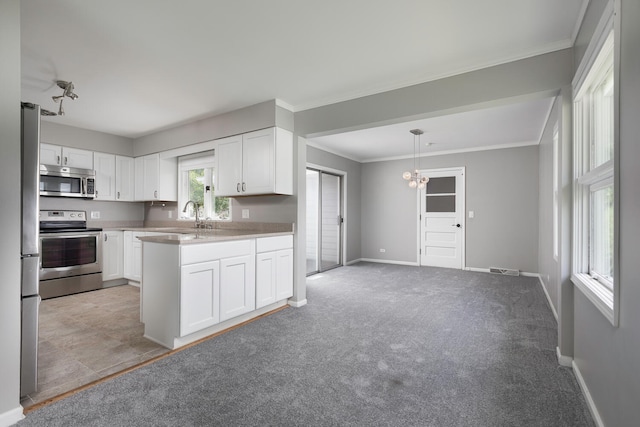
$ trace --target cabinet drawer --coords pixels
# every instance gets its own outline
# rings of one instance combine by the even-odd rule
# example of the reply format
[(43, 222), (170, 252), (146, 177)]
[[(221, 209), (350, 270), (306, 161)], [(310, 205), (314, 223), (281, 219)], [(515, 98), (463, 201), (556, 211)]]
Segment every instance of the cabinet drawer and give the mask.
[(290, 248), (294, 247), (293, 246), (293, 235), (284, 235), (286, 236), (281, 236), (261, 238), (256, 239), (257, 243), (256, 250), (257, 253), (273, 251)]
[(210, 261), (219, 259), (239, 256), (253, 254), (253, 240), (240, 240), (238, 241), (230, 241), (215, 243), (209, 243), (186, 245), (181, 247), (181, 265)]

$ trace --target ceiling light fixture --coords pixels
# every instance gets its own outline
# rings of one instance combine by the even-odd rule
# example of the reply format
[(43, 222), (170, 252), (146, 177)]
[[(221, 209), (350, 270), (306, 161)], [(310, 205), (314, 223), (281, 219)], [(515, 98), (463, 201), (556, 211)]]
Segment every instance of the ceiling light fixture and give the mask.
[(78, 98), (78, 95), (74, 93), (74, 86), (72, 82), (61, 81), (57, 81), (57, 86), (64, 90), (63, 91), (62, 95), (58, 96), (53, 96), (52, 98), (57, 104), (59, 101), (59, 109), (57, 114), (61, 116), (65, 114), (63, 107), (63, 100), (65, 96), (70, 98), (74, 100)]
[(418, 159), (420, 159), (420, 137), (424, 132), (419, 129), (414, 129), (409, 131), (414, 135), (414, 154), (413, 158), (414, 162), (413, 166), (414, 172), (405, 171), (402, 176), (405, 180), (409, 181), (408, 185), (412, 188), (416, 188), (420, 189), (424, 188), (429, 180), (429, 178), (421, 175), (418, 168), (416, 166), (416, 147), (417, 145)]

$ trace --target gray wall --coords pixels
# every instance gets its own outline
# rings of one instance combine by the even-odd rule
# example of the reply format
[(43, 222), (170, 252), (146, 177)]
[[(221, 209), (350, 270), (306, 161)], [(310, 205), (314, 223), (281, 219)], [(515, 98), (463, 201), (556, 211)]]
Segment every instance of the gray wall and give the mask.
[(133, 156), (133, 140), (129, 138), (114, 135), (90, 130), (83, 129), (55, 123), (55, 117), (47, 119), (49, 121), (42, 121), (41, 128), (41, 142), (46, 143), (83, 149), (94, 151), (127, 156)]
[(640, 3), (636, 0), (621, 0), (620, 71), (620, 162), (619, 166), (620, 184), (616, 190), (620, 199), (619, 220), (620, 233), (619, 246), (620, 274), (615, 279), (620, 285), (620, 319), (618, 328), (613, 328), (609, 322), (579, 290), (575, 292), (575, 313), (574, 362), (580, 370), (598, 410), (606, 426), (636, 426), (640, 417), (640, 406), (637, 401), (640, 393), (640, 293), (638, 274), (638, 262), (640, 255), (640, 194), (637, 187), (640, 182), (640, 169), (637, 164), (640, 157), (640, 145), (638, 141), (640, 129), (640, 57), (637, 50), (640, 45)]
[(558, 308), (558, 261), (554, 259), (553, 236), (553, 199), (554, 195), (553, 182), (553, 133), (555, 124), (560, 127), (562, 100), (559, 96), (555, 101), (544, 130), (539, 146), (539, 225), (538, 248), (538, 271), (556, 312)]
[[(476, 217), (470, 220), (465, 212), (466, 254), (466, 266), (474, 268), (504, 267), (535, 273), (538, 267), (537, 233), (538, 229), (538, 155), (536, 146), (427, 157), (422, 158), (421, 169), (431, 169), (461, 166), (466, 167), (466, 209), (474, 211)], [(415, 263), (417, 259), (416, 241), (418, 233), (416, 190), (410, 189), (401, 177), (403, 171), (412, 169), (413, 159), (368, 163), (362, 165), (362, 257), (375, 259)], [(380, 247), (387, 251), (383, 254), (379, 252)]]
[(0, 86), (2, 95), (0, 99), (0, 142), (2, 149), (0, 160), (0, 175), (2, 203), (0, 203), (0, 230), (3, 239), (0, 251), (0, 340), (2, 347), (0, 354), (0, 424), (7, 424), (11, 421), (15, 421), (21, 412), (19, 401), (20, 331), (20, 233), (21, 224), (20, 194), (16, 189), (20, 187), (21, 137), (19, 104), (21, 100), (20, 91), (21, 78), (20, 73), (20, 7), (19, 0), (2, 0), (0, 4), (0, 74)]
[(352, 160), (333, 154), (324, 151), (314, 147), (307, 146), (307, 163), (310, 163), (346, 172), (347, 174), (347, 202), (344, 208), (346, 212), (346, 227), (347, 233), (346, 240), (346, 256), (347, 262), (353, 261), (361, 258), (361, 178), (362, 168), (361, 164)]
[(439, 115), (445, 112), (450, 113), (491, 106), (501, 105), (519, 100), (553, 96), (559, 88), (571, 81), (573, 70), (573, 54), (571, 48), (429, 82), (295, 113), (295, 122), (296, 132), (305, 137), (309, 137), (371, 127), (373, 125), (396, 123)]
[(276, 101), (272, 100), (248, 107), (189, 123), (172, 127), (168, 129), (135, 139), (134, 144), (134, 153), (136, 157), (144, 155), (222, 138), (261, 129), (277, 126), (277, 119), (290, 127), (286, 119), (290, 117), (275, 105)]

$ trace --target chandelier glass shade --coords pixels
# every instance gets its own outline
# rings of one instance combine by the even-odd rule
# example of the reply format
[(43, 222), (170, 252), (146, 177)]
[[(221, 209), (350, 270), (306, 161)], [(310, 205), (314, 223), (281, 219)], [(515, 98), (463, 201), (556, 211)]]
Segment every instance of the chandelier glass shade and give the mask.
[(409, 131), (414, 135), (414, 141), (413, 172), (407, 171), (402, 174), (403, 179), (407, 180), (410, 188), (424, 189), (430, 178), (421, 175), (417, 166), (416, 157), (416, 152), (419, 162), (420, 154), (420, 137), (423, 133), (423, 131), (419, 129), (414, 129)]

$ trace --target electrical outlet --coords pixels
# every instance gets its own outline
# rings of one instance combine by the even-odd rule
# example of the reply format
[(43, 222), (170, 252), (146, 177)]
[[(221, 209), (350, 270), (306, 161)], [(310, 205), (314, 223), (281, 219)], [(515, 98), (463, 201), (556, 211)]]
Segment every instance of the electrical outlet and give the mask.
[(168, 212), (168, 218), (171, 219), (172, 219), (173, 215), (173, 213), (170, 209)]
[(250, 217), (249, 213), (249, 209), (242, 209), (242, 218), (245, 219), (249, 219)]
[(472, 219), (473, 217), (474, 219), (474, 211), (469, 211), (468, 216), (468, 217)]
[(379, 251), (381, 253), (385, 253), (386, 251), (386, 249), (382, 248), (380, 248)]
[(91, 219), (100, 219), (100, 211), (91, 211), (90, 213)]

